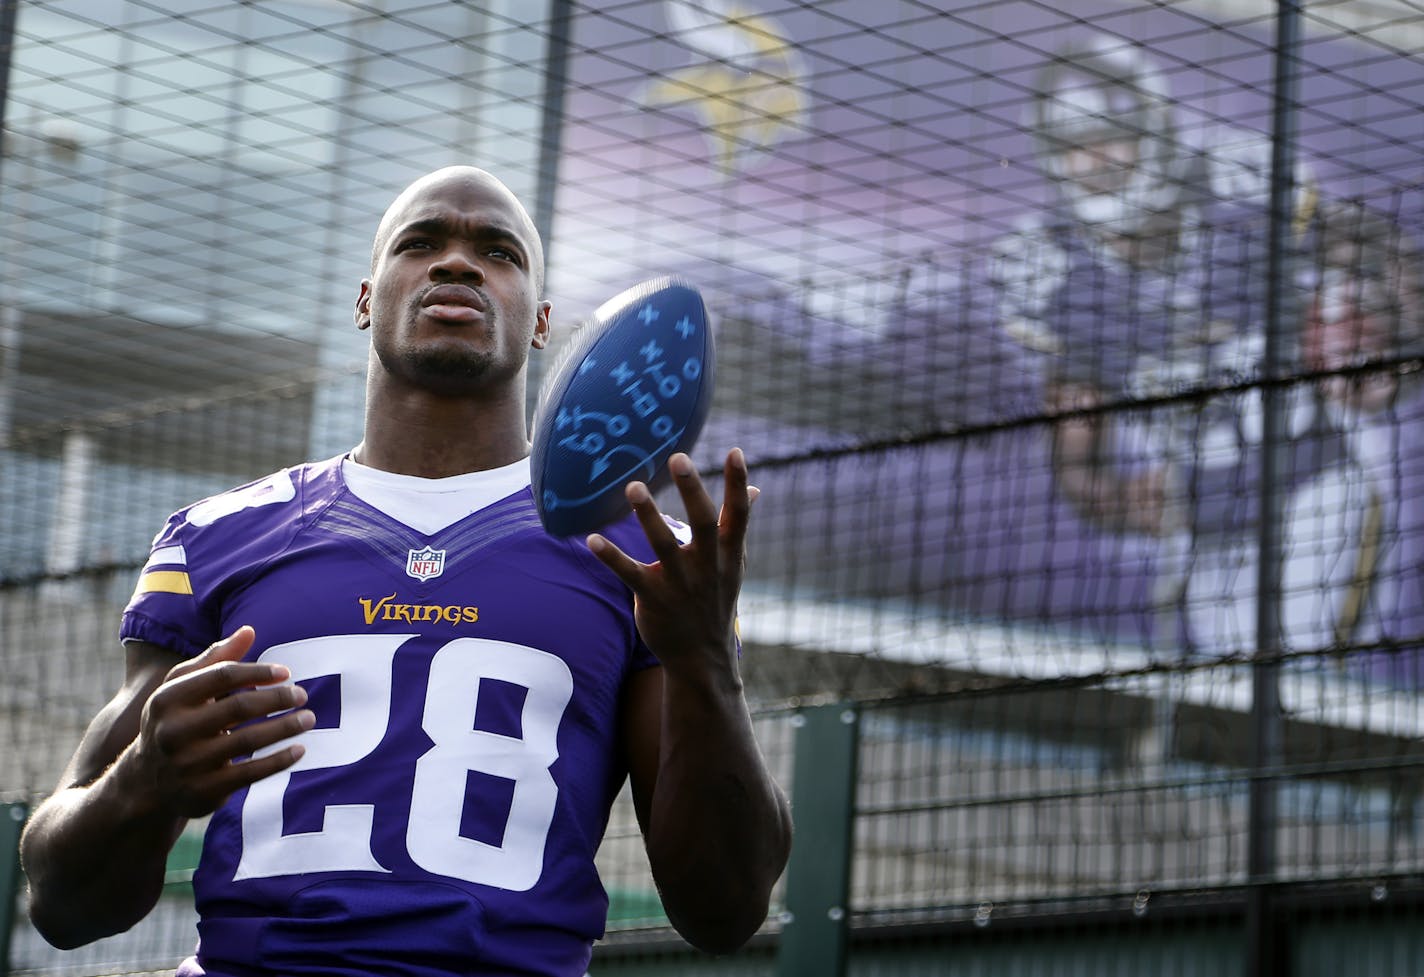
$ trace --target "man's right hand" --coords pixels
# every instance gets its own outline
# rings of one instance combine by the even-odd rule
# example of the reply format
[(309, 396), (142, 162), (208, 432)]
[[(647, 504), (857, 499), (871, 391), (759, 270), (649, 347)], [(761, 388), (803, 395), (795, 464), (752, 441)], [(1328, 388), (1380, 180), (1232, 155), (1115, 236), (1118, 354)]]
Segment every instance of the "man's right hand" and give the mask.
[(311, 729), (316, 719), (310, 710), (301, 709), (308, 699), (304, 689), (288, 681), (291, 672), (283, 665), (241, 661), (256, 637), (252, 628), (244, 625), (197, 656), (172, 668), (144, 705), (137, 738), (121, 763), (124, 773), (151, 790), (157, 806), (183, 818), (210, 815), (231, 793), (291, 766), (305, 753), (299, 742), (249, 760), (252, 754)]
[(303, 755), (303, 746), (292, 742), (254, 759), (249, 757), (313, 727), (314, 715), (304, 708), (306, 691), (290, 682), (290, 670), (281, 665), (241, 661), (256, 639), (252, 628), (243, 626), (190, 660), (178, 661), (175, 653), (151, 643), (128, 643), (124, 684), (92, 721), (53, 794), (31, 816), (21, 838), (21, 854), (29, 883), (31, 920), (49, 942), (66, 950), (128, 929), (148, 913), (163, 891), (167, 853), (188, 819), (210, 814), (237, 790), (291, 766)]

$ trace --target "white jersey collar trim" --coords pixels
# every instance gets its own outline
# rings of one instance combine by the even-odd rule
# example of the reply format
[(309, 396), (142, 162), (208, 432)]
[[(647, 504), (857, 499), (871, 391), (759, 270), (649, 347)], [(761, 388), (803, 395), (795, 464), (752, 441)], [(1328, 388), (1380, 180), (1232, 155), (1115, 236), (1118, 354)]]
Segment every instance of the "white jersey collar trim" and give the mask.
[(430, 479), (387, 472), (359, 464), (348, 455), (342, 459), (341, 474), (347, 488), (359, 499), (409, 527), (428, 536), (532, 484), (528, 458), (500, 468), (435, 479)]

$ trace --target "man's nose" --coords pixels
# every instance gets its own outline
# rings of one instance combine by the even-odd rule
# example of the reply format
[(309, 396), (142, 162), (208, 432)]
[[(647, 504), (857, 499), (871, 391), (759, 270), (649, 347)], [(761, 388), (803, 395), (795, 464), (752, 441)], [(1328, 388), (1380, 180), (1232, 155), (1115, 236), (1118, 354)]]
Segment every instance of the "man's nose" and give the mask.
[(431, 277), (462, 279), (473, 279), (480, 283), (484, 280), (483, 267), (470, 250), (462, 247), (453, 246), (444, 249), (430, 267)]

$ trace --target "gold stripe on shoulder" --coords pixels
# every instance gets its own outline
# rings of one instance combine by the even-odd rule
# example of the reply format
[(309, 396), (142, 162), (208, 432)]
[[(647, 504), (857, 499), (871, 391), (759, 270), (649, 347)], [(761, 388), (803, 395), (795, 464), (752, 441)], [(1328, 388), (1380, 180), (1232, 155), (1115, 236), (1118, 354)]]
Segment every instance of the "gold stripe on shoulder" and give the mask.
[(140, 578), (135, 591), (135, 595), (154, 592), (189, 595), (193, 593), (189, 576), (185, 571), (154, 571), (143, 574)]

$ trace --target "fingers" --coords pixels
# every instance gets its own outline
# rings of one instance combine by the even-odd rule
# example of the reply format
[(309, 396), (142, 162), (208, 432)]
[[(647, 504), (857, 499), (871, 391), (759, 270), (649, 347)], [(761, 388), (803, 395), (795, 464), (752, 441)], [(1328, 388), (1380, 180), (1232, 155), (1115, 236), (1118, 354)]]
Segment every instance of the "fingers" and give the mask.
[(170, 671), (168, 676), (170, 680), (185, 674), (191, 673), (218, 661), (240, 661), (251, 647), (255, 637), (255, 630), (250, 625), (242, 625), (230, 635), (214, 643), (202, 652), (180, 664)]
[(208, 734), (183, 736), (165, 735), (158, 738), (176, 773), (182, 778), (196, 779), (211, 771), (217, 771), (236, 762), (242, 766), (252, 765), (256, 772), (268, 767), (279, 770), (305, 753), (300, 744), (291, 744), (280, 752), (267, 749), (312, 728), (315, 716), (308, 710), (294, 710), (241, 726), (216, 730)]
[(307, 699), (302, 689), (294, 688), (299, 695), (290, 698), (290, 706), (284, 705), (277, 708), (289, 710), (276, 715), (260, 712), (261, 721), (248, 721), (240, 725), (223, 727), (211, 733), (187, 739), (187, 749), (180, 753), (196, 772), (206, 768), (219, 767), (249, 756), (253, 759), (240, 761), (242, 766), (253, 766), (256, 772), (266, 768), (281, 769), (302, 756), (305, 749), (299, 744), (292, 744), (280, 751), (270, 751), (269, 748), (311, 729), (315, 722), (315, 715), (309, 710), (299, 708)]
[[(680, 545), (671, 528), (663, 518), (646, 485), (641, 482), (633, 482), (626, 487), (626, 495), (659, 562), (665, 563), (675, 555)], [(600, 534), (594, 533), (586, 537), (586, 544), (592, 553), (631, 588), (638, 590), (646, 566), (631, 557), (615, 544)]]
[[(690, 457), (684, 453), (674, 454), (668, 461), (669, 472), (683, 501), (694, 548), (711, 554), (720, 549), (723, 555), (741, 561), (751, 506), (761, 491), (748, 483), (748, 468), (744, 453), (737, 447), (729, 453), (724, 468), (724, 498), (720, 511), (708, 493)], [(663, 517), (646, 484), (633, 481), (626, 489), (627, 497), (664, 572), (678, 573), (678, 555), (685, 547)], [(590, 550), (617, 575), (636, 589), (645, 567), (603, 536), (595, 533), (585, 538)]]
[(301, 707), (307, 703), (307, 690), (289, 682), (290, 669), (277, 664), (241, 661), (256, 639), (252, 628), (244, 626), (188, 661), (174, 668), (146, 703), (141, 735), (141, 761), (151, 772), (151, 780), (179, 811), (187, 816), (200, 816), (216, 808), (231, 792), (293, 765), (305, 753), (301, 744), (291, 743), (280, 749), (270, 749), (315, 726), (315, 714)]
[(718, 523), (724, 532), (744, 532), (748, 518), (752, 496), (749, 484), (749, 475), (745, 457), (740, 448), (735, 448), (729, 454), (724, 466), (724, 490), (722, 511)]
[[(194, 706), (212, 700), (221, 700), (240, 690), (272, 685), (286, 681), (291, 676), (287, 667), (268, 663), (242, 662), (242, 657), (250, 650), (255, 639), (255, 631), (249, 626), (244, 625), (195, 656), (170, 670), (163, 683), (150, 698), (150, 710), (171, 710)], [(241, 707), (227, 705), (227, 711), (232, 712)]]
[[(633, 482), (627, 488), (627, 497), (657, 558), (664, 561), (674, 557), (680, 544), (671, 526), (664, 518), (649, 489), (643, 482)], [(674, 477), (681, 481), (688, 476), (675, 474)], [(694, 470), (692, 477), (697, 477)]]
[[(684, 453), (676, 453), (669, 459), (668, 470), (683, 500), (694, 544), (701, 540), (704, 547), (713, 546), (717, 530), (717, 512), (690, 458)], [(635, 481), (626, 486), (626, 496), (659, 562), (669, 569), (683, 545), (664, 518), (645, 483)], [(641, 565), (625, 556), (602, 536), (590, 536), (590, 548), (612, 568), (631, 583)]]
[[(748, 471), (745, 455), (739, 447), (729, 452), (724, 467), (724, 485), (723, 502), (720, 512), (705, 487), (690, 457), (684, 453), (675, 454), (669, 460), (669, 470), (682, 500), (694, 541), (705, 540), (709, 546), (719, 532), (735, 535), (744, 533), (751, 501), (760, 492), (748, 485)], [(646, 528), (651, 520), (660, 517), (653, 506), (645, 512), (636, 501), (635, 506)]]
[(291, 672), (283, 665), (240, 661), (255, 641), (255, 631), (245, 624), (227, 637), (215, 643), (189, 661), (180, 664), (169, 672), (165, 685), (180, 690), (183, 698), (203, 699), (220, 697), (243, 688), (270, 685), (287, 681)]
[[(293, 743), (276, 750), (258, 753), (248, 758), (229, 757), (230, 750), (195, 750), (192, 754), (172, 758), (166, 781), (172, 810), (186, 817), (200, 817), (212, 813), (233, 793), (293, 766), (304, 754), (304, 748), (299, 744)], [(276, 743), (294, 734), (283, 731), (262, 737)], [(238, 741), (238, 736), (220, 737), (217, 742)]]
[(586, 539), (586, 544), (594, 555), (630, 587), (635, 587), (640, 573), (643, 567), (641, 563), (632, 559), (617, 546), (600, 534), (591, 534)]
[[(239, 736), (240, 728), (271, 716), (300, 708), (307, 703), (306, 690), (297, 685), (281, 685), (273, 687), (240, 691), (221, 698), (188, 703), (175, 695), (173, 703), (158, 703), (160, 708), (167, 707), (166, 724), (156, 732), (157, 741), (167, 752), (176, 753), (187, 743), (219, 736), (231, 736), (231, 741), (224, 739), (231, 757), (245, 754), (270, 743), (256, 743), (250, 748), (242, 748), (247, 736)], [(287, 735), (293, 735), (301, 730), (294, 729)]]
[(691, 460), (686, 454), (678, 453), (669, 460), (669, 468), (684, 505), (688, 524), (691, 528), (694, 541), (715, 538), (718, 524), (718, 512)]
[(215, 767), (207, 776), (196, 781), (204, 795), (213, 799), (200, 807), (215, 809), (232, 793), (291, 767), (305, 753), (299, 744), (292, 744), (284, 749), (257, 757)]

